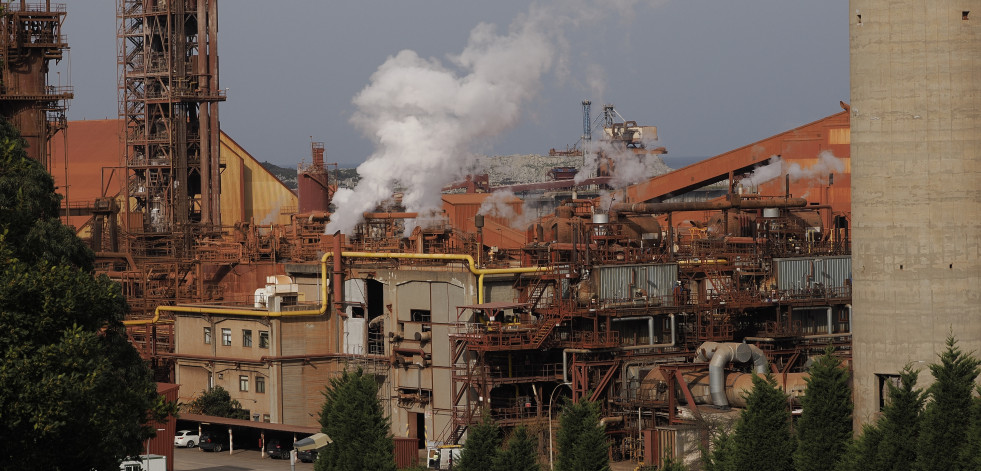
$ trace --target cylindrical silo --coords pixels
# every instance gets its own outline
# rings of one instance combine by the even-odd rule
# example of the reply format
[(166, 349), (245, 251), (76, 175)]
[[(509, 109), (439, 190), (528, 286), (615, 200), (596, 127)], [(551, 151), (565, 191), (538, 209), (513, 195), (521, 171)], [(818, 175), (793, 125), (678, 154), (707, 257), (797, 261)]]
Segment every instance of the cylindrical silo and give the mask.
[(951, 0), (850, 0), (851, 143), (853, 255), (853, 348), (856, 425), (871, 421), (878, 411), (886, 382), (909, 362), (922, 366), (921, 386), (933, 382), (926, 365), (935, 362), (951, 332), (964, 352), (981, 352), (981, 131), (981, 6), (977, 1)]

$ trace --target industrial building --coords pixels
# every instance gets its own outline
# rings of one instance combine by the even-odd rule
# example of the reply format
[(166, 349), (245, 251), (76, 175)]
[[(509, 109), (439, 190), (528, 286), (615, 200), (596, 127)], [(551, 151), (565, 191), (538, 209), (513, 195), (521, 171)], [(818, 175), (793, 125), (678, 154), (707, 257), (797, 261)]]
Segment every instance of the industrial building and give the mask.
[[(321, 143), (311, 142), (310, 163), (298, 166), (298, 191), (288, 189), (220, 129), (215, 0), (160, 2), (120, 0), (119, 7), (120, 119), (30, 126), (13, 119), (51, 153), (33, 155), (50, 169), (63, 193), (65, 218), (96, 251), (98, 269), (120, 283), (132, 309), (126, 324), (134, 343), (162, 380), (179, 383), (182, 403), (212, 386), (222, 385), (259, 422), (315, 427), (325, 385), (344, 369), (361, 368), (375, 376), (396, 437), (416, 438), (419, 449), (461, 443), (484, 409), (505, 428), (524, 423), (548, 445), (561, 401), (585, 397), (600, 402), (614, 460), (691, 459), (714, 425), (740, 407), (752, 373), (772, 371), (791, 397), (802, 394), (808, 360), (830, 344), (854, 365), (858, 424), (874, 416), (883, 383), (908, 361), (929, 360), (950, 330), (977, 350), (978, 243), (978, 212), (977, 106), (953, 102), (977, 99), (977, 22), (954, 1), (879, 19), (888, 6), (876, 0), (852, 1), (852, 101), (835, 114), (634, 185), (614, 189), (603, 169), (576, 184), (574, 168), (553, 169), (551, 181), (495, 188), (480, 174), (444, 189), (441, 216), (427, 221), (397, 205), (366, 212), (353, 234), (324, 234), (336, 188)], [(609, 107), (597, 136), (609, 147), (653, 159), (670, 149), (645, 146), (657, 128), (615, 118)], [(926, 19), (928, 46), (957, 52), (939, 68), (926, 53), (896, 59), (896, 31)], [(22, 3), (4, 12), (6, 22), (37, 21), (55, 35), (64, 7), (50, 4), (36, 12)], [(57, 115), (64, 89), (46, 90), (26, 103), (1, 95), (2, 102)], [(480, 209), (500, 189), (519, 194), (502, 203), (526, 222)], [(909, 87), (940, 82), (943, 100), (926, 99)], [(32, 45), (5, 44), (4, 57), (30, 57)], [(43, 42), (47, 59), (57, 59), (58, 41)], [(592, 132), (588, 101), (584, 103), (584, 136)], [(886, 62), (905, 74), (878, 74)], [(71, 139), (50, 138), (64, 127)], [(38, 59), (32, 76), (45, 73)]]

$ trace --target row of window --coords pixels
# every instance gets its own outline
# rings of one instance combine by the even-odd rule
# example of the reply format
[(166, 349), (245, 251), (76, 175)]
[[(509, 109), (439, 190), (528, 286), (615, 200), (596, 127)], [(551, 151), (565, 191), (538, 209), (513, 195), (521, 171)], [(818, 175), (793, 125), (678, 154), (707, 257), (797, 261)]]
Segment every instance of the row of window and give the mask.
[[(249, 329), (242, 329), (242, 347), (253, 347), (253, 332)], [(223, 346), (232, 346), (232, 330), (229, 328), (221, 328), (221, 341)], [(269, 348), (269, 331), (258, 331), (258, 348)], [(212, 327), (204, 327), (204, 344), (212, 344)]]
[[(265, 377), (256, 375), (255, 380), (255, 393), (265, 393)], [(239, 375), (239, 387), (240, 391), (245, 392), (249, 392), (249, 383), (250, 381), (249, 376), (243, 375)]]
[[(255, 393), (266, 393), (266, 384), (265, 377), (257, 374), (255, 378)], [(243, 392), (249, 392), (250, 383), (250, 377), (246, 375), (239, 375), (239, 390)], [(209, 389), (214, 387), (213, 378), (209, 376)], [(219, 379), (222, 375), (219, 373)]]

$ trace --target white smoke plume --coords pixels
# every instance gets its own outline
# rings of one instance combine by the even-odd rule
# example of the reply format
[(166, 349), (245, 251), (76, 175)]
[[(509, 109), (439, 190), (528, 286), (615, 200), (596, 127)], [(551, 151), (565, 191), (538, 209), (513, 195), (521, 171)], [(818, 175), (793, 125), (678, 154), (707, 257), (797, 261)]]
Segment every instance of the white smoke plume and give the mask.
[[(586, 156), (583, 168), (576, 174), (575, 183), (580, 184), (587, 179), (595, 176), (597, 168), (601, 166), (607, 166), (611, 171), (611, 177), (610, 186), (619, 189), (642, 181), (656, 174), (664, 167), (663, 162), (657, 156), (637, 154), (626, 148), (618, 147), (613, 145), (607, 141), (591, 141), (592, 147)], [(600, 162), (605, 158), (609, 162)]]
[(477, 213), (482, 215), (498, 217), (510, 220), (517, 216), (517, 213), (509, 203), (515, 199), (515, 195), (509, 190), (497, 190), (485, 199)]
[(819, 153), (817, 163), (807, 168), (803, 168), (796, 162), (790, 164), (787, 170), (787, 174), (790, 175), (792, 181), (809, 180), (826, 177), (830, 173), (839, 173), (843, 172), (845, 168), (844, 163), (829, 150), (826, 150)]
[(830, 151), (826, 150), (819, 153), (817, 162), (809, 167), (805, 168), (795, 161), (788, 164), (778, 156), (771, 157), (769, 163), (754, 170), (750, 175), (739, 182), (745, 187), (755, 187), (784, 175), (789, 175), (792, 181), (807, 180), (826, 177), (829, 173), (844, 172), (845, 164)]
[(459, 177), (472, 158), (467, 146), (513, 127), (521, 116), (521, 104), (534, 96), (540, 88), (542, 76), (549, 71), (558, 53), (556, 36), (560, 30), (550, 12), (533, 6), (528, 13), (516, 19), (506, 33), (499, 34), (494, 25), (480, 24), (471, 31), (468, 44), (460, 54), (449, 59), (456, 68), (448, 68), (435, 59), (425, 59), (406, 49), (387, 60), (373, 75), (370, 84), (352, 100), (358, 109), (351, 121), (376, 142), (376, 151), (357, 169), (362, 179), (354, 190), (339, 189), (333, 200), (337, 209), (326, 229), (328, 233), (338, 231), (350, 233), (363, 214), (390, 197), (396, 180), (406, 188), (402, 200), (407, 212), (433, 213), (440, 207), (440, 191), (443, 186)]
[(635, 2), (619, 0), (614, 8), (598, 2), (560, 2), (546, 7), (536, 3), (514, 20), (506, 32), (500, 33), (494, 25), (480, 24), (472, 30), (467, 44), (461, 53), (448, 59), (449, 66), (434, 58), (426, 59), (409, 50), (404, 50), (387, 59), (372, 76), (370, 84), (353, 99), (357, 110), (351, 121), (376, 144), (375, 152), (357, 169), (362, 179), (354, 190), (339, 189), (334, 197), (335, 211), (326, 229), (327, 234), (337, 231), (349, 234), (360, 221), (363, 214), (389, 198), (397, 181), (404, 187), (403, 203), (406, 210), (424, 215), (436, 213), (440, 206), (440, 190), (444, 185), (460, 178), (473, 159), (470, 148), (513, 127), (525, 112), (521, 106), (534, 98), (542, 86), (544, 75), (554, 70), (557, 81), (568, 74), (559, 73), (567, 69), (565, 33), (578, 28), (586, 20), (595, 21), (614, 12), (622, 14)]
[[(485, 199), (477, 213), (483, 215), (503, 218), (508, 221), (508, 225), (515, 229), (525, 229), (540, 216), (540, 210), (544, 209), (531, 204), (527, 201), (522, 201), (515, 196), (510, 190), (498, 190)], [(522, 202), (521, 211), (516, 211), (512, 205), (516, 201)]]
[(757, 168), (747, 177), (740, 180), (740, 184), (746, 188), (754, 187), (779, 177), (783, 174), (783, 160), (778, 156), (775, 155), (769, 158), (769, 163)]

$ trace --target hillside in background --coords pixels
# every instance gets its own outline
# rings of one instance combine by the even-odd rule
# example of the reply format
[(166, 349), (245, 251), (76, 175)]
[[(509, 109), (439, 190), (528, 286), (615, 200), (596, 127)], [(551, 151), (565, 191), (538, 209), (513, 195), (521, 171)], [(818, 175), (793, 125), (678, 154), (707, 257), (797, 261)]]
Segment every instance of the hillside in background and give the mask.
[[(269, 162), (262, 162), (261, 165), (274, 175), (288, 187), (294, 191), (298, 190), (297, 175), (297, 170), (295, 166), (291, 167), (282, 167)], [(337, 177), (339, 178), (341, 187), (353, 188), (357, 183), (359, 179), (356, 169), (350, 168), (348, 169), (337, 169)], [(334, 170), (330, 169), (331, 179), (333, 182)]]
[[(547, 181), (549, 170), (555, 167), (567, 166), (582, 167), (582, 157), (553, 156), (528, 154), (526, 155), (491, 156), (479, 156), (474, 165), (474, 173), (488, 173), (491, 186), (521, 184)], [(296, 167), (281, 167), (268, 162), (262, 162), (261, 165), (272, 173), (291, 189), (297, 190), (297, 174)], [(360, 178), (355, 168), (342, 168), (337, 170), (337, 177), (342, 188), (355, 188)], [(662, 174), (672, 170), (660, 157), (655, 157), (645, 163), (646, 177)], [(692, 157), (688, 158), (675, 158), (672, 163), (675, 168), (699, 161), (703, 157)], [(332, 182), (334, 177), (334, 171), (332, 167), (330, 171)]]

